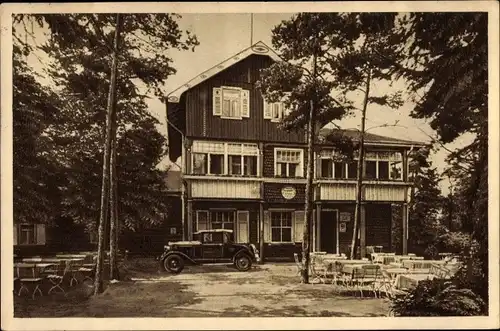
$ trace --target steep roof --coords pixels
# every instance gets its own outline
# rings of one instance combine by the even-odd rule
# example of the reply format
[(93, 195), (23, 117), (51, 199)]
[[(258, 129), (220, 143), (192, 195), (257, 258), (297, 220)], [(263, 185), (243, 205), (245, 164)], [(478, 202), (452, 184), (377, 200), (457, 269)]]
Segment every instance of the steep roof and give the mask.
[(184, 92), (230, 67), (234, 64), (254, 54), (268, 56), (276, 61), (280, 61), (280, 58), (274, 50), (261, 41), (258, 42), (207, 70), (198, 75), (183, 85), (168, 94), (167, 97), (168, 102), (173, 103), (177, 103), (180, 101), (180, 97)]
[[(404, 140), (391, 137), (384, 136), (373, 134), (374, 133), (365, 132), (365, 144), (368, 145), (394, 146), (421, 147), (428, 145), (428, 143), (418, 141)], [(325, 137), (331, 133), (340, 132), (345, 136), (355, 141), (359, 141), (361, 132), (358, 130), (344, 130), (328, 128), (322, 128), (319, 132), (319, 137)]]

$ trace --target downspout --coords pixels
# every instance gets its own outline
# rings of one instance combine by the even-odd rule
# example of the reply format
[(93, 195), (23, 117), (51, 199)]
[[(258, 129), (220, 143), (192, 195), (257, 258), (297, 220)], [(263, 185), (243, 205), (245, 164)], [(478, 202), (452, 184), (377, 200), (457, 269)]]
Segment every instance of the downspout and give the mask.
[[(179, 129), (168, 120), (168, 104), (169, 103), (165, 102), (165, 118), (167, 125), (167, 140), (170, 145), (168, 137), (168, 124), (181, 135), (181, 143), (182, 147), (181, 152), (181, 184), (182, 182), (181, 191), (181, 214), (182, 234), (182, 238), (184, 242), (186, 240), (185, 221), (186, 202), (185, 200), (186, 184), (183, 178), (185, 171), (185, 137), (182, 131)], [(171, 146), (168, 146), (168, 150), (169, 148)]]

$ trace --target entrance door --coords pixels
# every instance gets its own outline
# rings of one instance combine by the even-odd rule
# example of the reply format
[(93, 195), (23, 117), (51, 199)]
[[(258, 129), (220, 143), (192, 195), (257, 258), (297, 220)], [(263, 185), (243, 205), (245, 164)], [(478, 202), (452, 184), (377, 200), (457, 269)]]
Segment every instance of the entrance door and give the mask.
[(337, 253), (337, 237), (338, 231), (337, 212), (333, 210), (330, 211), (326, 210), (321, 211), (320, 228), (320, 251), (324, 251), (328, 253)]

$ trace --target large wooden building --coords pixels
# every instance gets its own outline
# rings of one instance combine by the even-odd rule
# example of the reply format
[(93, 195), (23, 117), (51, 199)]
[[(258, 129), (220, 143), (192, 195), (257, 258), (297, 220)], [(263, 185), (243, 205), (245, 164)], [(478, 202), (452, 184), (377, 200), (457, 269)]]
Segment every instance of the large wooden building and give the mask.
[[(267, 104), (256, 86), (260, 70), (281, 59), (266, 45), (259, 42), (199, 75), (169, 94), (167, 104), (167, 116), (169, 124), (169, 156), (172, 161), (182, 158), (183, 193), (183, 231), (185, 239), (191, 239), (194, 231), (210, 228), (227, 228), (235, 230), (235, 239), (240, 242), (250, 242), (258, 245), (263, 241), (265, 259), (290, 259), (301, 245), (304, 220), (306, 141), (304, 131), (288, 132), (278, 128), (285, 111), (281, 103)], [(424, 145), (418, 142), (400, 140), (366, 133), (365, 138), (366, 154), (363, 202), (361, 212), (360, 251), (367, 245), (380, 245), (389, 250), (394, 239), (391, 232), (394, 204), (399, 204), (401, 250), (406, 251), (408, 219), (407, 205), (411, 184), (408, 180), (408, 150)], [(315, 152), (313, 250), (348, 253), (353, 229), (357, 163), (336, 162), (331, 147), (322, 144), (321, 150)], [(344, 131), (355, 140), (359, 138), (359, 131)], [(318, 135), (326, 135), (329, 129), (323, 128)]]

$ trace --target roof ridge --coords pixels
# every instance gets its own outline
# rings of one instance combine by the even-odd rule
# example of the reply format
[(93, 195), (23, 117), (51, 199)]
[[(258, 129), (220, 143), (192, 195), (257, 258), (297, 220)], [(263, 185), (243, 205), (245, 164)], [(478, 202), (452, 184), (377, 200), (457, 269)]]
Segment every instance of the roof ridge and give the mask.
[(169, 102), (177, 103), (180, 99), (180, 97), (184, 92), (192, 87), (197, 85), (229, 67), (224, 65), (231, 60), (240, 61), (249, 56), (255, 54), (268, 56), (275, 60), (275, 61), (282, 60), (278, 54), (272, 48), (262, 41), (260, 40), (255, 43), (233, 55), (229, 57), (197, 75), (188, 81), (172, 91), (165, 96)]

